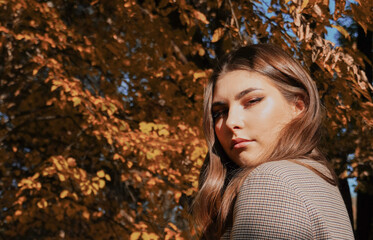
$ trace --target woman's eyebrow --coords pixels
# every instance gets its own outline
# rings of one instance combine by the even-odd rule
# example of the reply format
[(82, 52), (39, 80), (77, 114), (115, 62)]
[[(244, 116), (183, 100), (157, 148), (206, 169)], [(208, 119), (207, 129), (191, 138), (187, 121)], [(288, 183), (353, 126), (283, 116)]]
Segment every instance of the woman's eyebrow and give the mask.
[(217, 102), (212, 103), (212, 108), (219, 106), (226, 105), (226, 103), (221, 101), (217, 101)]
[[(246, 95), (247, 94), (253, 91), (260, 90), (264, 90), (260, 88), (250, 88), (252, 87), (248, 88), (242, 91), (237, 94), (236, 93), (235, 99), (236, 101), (240, 99)], [(221, 101), (217, 101), (212, 103), (212, 108), (219, 106), (226, 105), (226, 102)]]
[(260, 88), (248, 88), (240, 92), (235, 96), (235, 100), (238, 100), (245, 96), (247, 94), (253, 91), (260, 90), (264, 90)]

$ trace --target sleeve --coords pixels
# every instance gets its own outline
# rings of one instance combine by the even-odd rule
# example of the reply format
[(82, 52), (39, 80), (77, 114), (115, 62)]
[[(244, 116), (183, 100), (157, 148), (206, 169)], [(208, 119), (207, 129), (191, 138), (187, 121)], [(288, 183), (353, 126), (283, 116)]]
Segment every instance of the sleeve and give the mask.
[(312, 228), (309, 215), (306, 208), (305, 204), (293, 188), (278, 176), (269, 174), (256, 174), (246, 179), (240, 190), (235, 204), (233, 216), (233, 223), (231, 235), (231, 239), (237, 240), (246, 239), (305, 239), (313, 239)]

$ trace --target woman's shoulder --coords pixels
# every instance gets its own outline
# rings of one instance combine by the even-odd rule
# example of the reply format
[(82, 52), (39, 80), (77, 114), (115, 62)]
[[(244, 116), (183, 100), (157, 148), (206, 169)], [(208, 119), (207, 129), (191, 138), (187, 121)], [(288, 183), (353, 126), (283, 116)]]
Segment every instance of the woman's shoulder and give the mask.
[(272, 161), (264, 163), (258, 166), (249, 174), (248, 178), (257, 178), (255, 177), (270, 175), (279, 178), (283, 180), (290, 180), (293, 178), (300, 177), (309, 178), (309, 177), (313, 178), (319, 175), (309, 168), (311, 168), (322, 174), (328, 176), (326, 177), (331, 177), (331, 174), (327, 167), (321, 163), (311, 159), (299, 159), (297, 160), (286, 160)]
[(257, 183), (261, 185), (265, 184), (274, 187), (278, 186), (279, 184), (286, 187), (291, 188), (296, 191), (308, 192), (317, 191), (322, 188), (328, 192), (336, 187), (329, 183), (317, 173), (320, 173), (325, 176), (331, 178), (332, 176), (328, 168), (324, 165), (314, 160), (302, 159), (300, 160), (282, 160), (263, 163), (254, 169), (248, 176), (241, 188)]
[[(319, 172), (330, 174), (328, 168), (324, 165), (313, 160), (299, 160), (299, 162), (286, 160), (268, 162), (260, 165), (253, 170), (245, 180), (239, 191), (235, 205), (234, 213), (237, 219), (255, 218), (252, 222), (262, 221), (263, 224), (272, 221), (271, 226), (280, 225), (281, 232), (284, 228), (288, 227), (296, 229), (307, 229), (307, 233), (313, 235), (312, 239), (353, 239), (351, 228), (347, 212), (337, 186), (330, 184), (307, 166), (310, 166)], [(309, 239), (305, 237), (293, 238), (294, 239)], [(255, 226), (257, 229), (263, 226)], [(236, 220), (239, 222), (244, 220)]]

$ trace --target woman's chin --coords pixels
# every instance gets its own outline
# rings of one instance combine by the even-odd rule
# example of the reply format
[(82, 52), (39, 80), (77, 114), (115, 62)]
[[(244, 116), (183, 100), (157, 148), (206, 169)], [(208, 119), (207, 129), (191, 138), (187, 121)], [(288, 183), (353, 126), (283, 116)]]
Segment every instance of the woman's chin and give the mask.
[(260, 161), (258, 156), (256, 154), (248, 153), (244, 151), (231, 158), (238, 166), (243, 167), (252, 167), (258, 165)]

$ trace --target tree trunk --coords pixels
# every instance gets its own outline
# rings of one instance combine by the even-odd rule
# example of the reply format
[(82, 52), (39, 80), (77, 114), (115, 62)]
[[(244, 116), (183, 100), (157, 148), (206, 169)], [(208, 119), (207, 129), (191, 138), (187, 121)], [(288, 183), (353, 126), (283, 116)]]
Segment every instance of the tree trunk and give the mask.
[(348, 183), (347, 179), (339, 179), (339, 189), (341, 193), (343, 199), (347, 209), (350, 220), (352, 226), (354, 226), (353, 214), (352, 205), (351, 193), (350, 192)]
[(373, 195), (367, 194), (369, 193), (358, 192), (357, 199), (357, 224), (356, 239), (359, 240), (372, 240), (373, 238), (373, 233), (372, 229), (373, 229), (372, 223), (373, 207)]
[[(366, 192), (358, 192), (357, 199), (357, 219), (356, 240), (373, 240), (373, 226), (372, 222), (373, 218), (373, 197), (372, 193)], [(372, 44), (373, 39), (372, 36), (372, 31), (368, 31), (366, 35), (364, 31), (359, 25), (358, 32), (357, 46), (360, 51), (366, 55), (368, 59), (372, 60), (372, 49), (373, 51)], [(372, 66), (365, 62), (365, 71), (369, 82), (372, 82)], [(369, 184), (373, 184), (371, 180)], [(372, 178), (372, 176), (369, 177)]]

